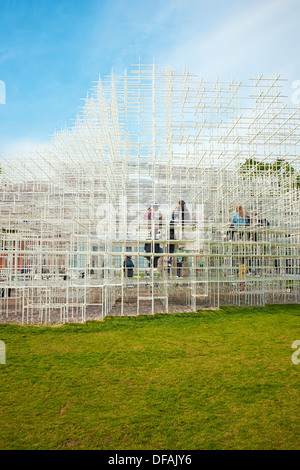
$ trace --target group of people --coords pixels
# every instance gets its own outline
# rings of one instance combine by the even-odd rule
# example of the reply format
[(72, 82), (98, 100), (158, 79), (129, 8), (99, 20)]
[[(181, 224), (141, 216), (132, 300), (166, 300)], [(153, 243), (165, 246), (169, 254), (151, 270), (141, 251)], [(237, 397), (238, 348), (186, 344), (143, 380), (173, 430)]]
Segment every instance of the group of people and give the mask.
[[(184, 228), (190, 219), (190, 215), (184, 200), (180, 200), (175, 206), (172, 211), (171, 218), (169, 224), (169, 240), (175, 240), (175, 227), (178, 226), (180, 233), (180, 238), (183, 238)], [(154, 241), (158, 238), (159, 231), (162, 227), (163, 221), (163, 217), (159, 210), (159, 206), (156, 204), (148, 208), (144, 216), (144, 220), (151, 234), (152, 234), (151, 230), (154, 229)], [(157, 269), (159, 258), (159, 254), (163, 252), (163, 250), (158, 242), (154, 242), (154, 247), (152, 243), (145, 243), (144, 249), (146, 253), (154, 253), (153, 269)], [(168, 247), (168, 253), (175, 253), (175, 243), (170, 243)], [(148, 262), (148, 266), (152, 267), (152, 256), (145, 256)], [(172, 264), (172, 257), (168, 257), (168, 272)]]
[[(144, 225), (146, 225), (150, 232), (151, 241), (144, 244), (145, 257), (148, 263), (148, 268), (152, 267), (156, 270), (163, 250), (158, 241), (160, 231), (163, 226), (163, 216), (159, 209), (159, 204), (155, 204), (148, 207), (143, 217)], [(184, 200), (180, 200), (175, 206), (172, 211), (171, 218), (169, 224), (169, 240), (175, 240), (175, 228), (178, 227), (181, 232), (181, 236), (183, 235), (185, 226), (190, 219), (190, 215)], [(127, 256), (123, 264), (124, 273), (126, 277), (133, 277), (133, 272), (134, 264), (130, 256)], [(168, 247), (168, 253), (175, 253), (175, 243), (170, 243)], [(170, 271), (173, 260), (171, 255), (168, 259), (168, 272)], [(177, 264), (177, 265), (183, 263), (180, 259)], [(154, 258), (152, 255), (154, 252)], [(152, 265), (152, 259), (153, 261), (153, 267)]]
[(231, 240), (235, 240), (236, 236), (239, 241), (246, 236), (249, 241), (251, 239), (251, 235), (254, 241), (257, 241), (257, 232), (248, 230), (246, 232), (244, 229), (250, 228), (251, 225), (258, 227), (261, 226), (269, 226), (270, 224), (268, 220), (260, 217), (256, 212), (252, 215), (249, 214), (249, 212), (245, 211), (241, 205), (237, 206), (232, 218), (231, 224), (224, 238)]
[[(268, 220), (259, 216), (256, 212), (250, 215), (241, 205), (238, 205), (233, 215), (231, 223), (224, 238), (231, 240), (240, 240), (245, 239), (257, 241), (257, 232), (249, 229), (252, 227), (269, 226), (270, 224)], [(144, 249), (149, 268), (153, 267), (156, 272), (159, 260), (163, 251), (158, 240), (160, 231), (163, 226), (163, 218), (158, 203), (148, 207), (144, 215), (144, 224), (149, 228), (151, 241), (145, 243)], [(175, 228), (179, 229), (179, 238), (183, 238), (184, 229), (188, 221), (190, 221), (190, 215), (184, 200), (180, 200), (175, 206), (172, 211), (171, 218), (169, 222), (169, 238), (170, 242), (167, 247), (167, 251), (171, 254), (175, 252), (175, 244), (171, 241), (176, 239), (175, 234)], [(127, 256), (123, 264), (124, 274), (127, 277), (133, 277), (134, 264), (130, 256)], [(177, 275), (181, 275), (182, 262), (181, 258), (177, 258)], [(171, 271), (173, 260), (171, 255), (167, 259), (168, 274)]]

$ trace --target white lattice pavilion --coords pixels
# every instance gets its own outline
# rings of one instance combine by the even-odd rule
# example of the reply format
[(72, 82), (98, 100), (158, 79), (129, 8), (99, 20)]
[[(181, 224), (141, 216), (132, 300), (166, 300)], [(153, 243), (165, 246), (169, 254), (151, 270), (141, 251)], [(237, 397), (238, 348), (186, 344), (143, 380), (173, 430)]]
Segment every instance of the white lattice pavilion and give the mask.
[[(0, 212), (1, 228), (0, 280), (1, 284), (0, 310), (2, 319), (27, 323), (81, 321), (104, 318), (108, 314), (132, 315), (157, 312), (192, 311), (202, 307), (299, 302), (300, 262), (300, 175), (299, 171), (300, 109), (289, 107), (282, 93), (283, 80), (278, 76), (270, 79), (260, 76), (245, 83), (236, 80), (208, 82), (189, 72), (178, 73), (162, 66), (137, 64), (120, 76), (112, 75), (98, 81), (87, 98), (72, 128), (56, 133), (48, 147), (29, 156), (1, 160)], [(183, 230), (179, 220), (175, 224), (175, 239), (170, 241), (170, 222), (173, 210), (180, 199), (185, 201), (190, 217)], [(230, 227), (235, 208), (240, 205), (250, 215), (251, 223), (230, 236)], [(158, 205), (162, 220), (157, 227), (153, 220), (149, 226), (144, 217), (146, 209)], [(129, 255), (134, 263), (133, 278), (122, 266)], [(157, 270), (152, 262), (150, 268), (146, 256), (158, 259)], [(255, 216), (266, 221), (258, 225)], [(145, 245), (152, 248), (145, 254)]]

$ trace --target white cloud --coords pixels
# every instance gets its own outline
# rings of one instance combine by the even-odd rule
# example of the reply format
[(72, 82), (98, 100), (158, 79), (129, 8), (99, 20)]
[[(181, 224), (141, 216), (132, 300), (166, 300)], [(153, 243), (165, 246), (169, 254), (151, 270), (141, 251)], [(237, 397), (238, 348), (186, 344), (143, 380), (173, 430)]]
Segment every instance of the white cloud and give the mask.
[(229, 2), (227, 13), (223, 18), (215, 11), (216, 19), (213, 26), (207, 30), (206, 26), (206, 19), (201, 17), (200, 10), (192, 12), (198, 21), (198, 26), (195, 26), (195, 20), (191, 19), (191, 23), (187, 25), (187, 39), (179, 44), (175, 44), (170, 51), (163, 51), (162, 54), (169, 64), (180, 70), (185, 66), (192, 72), (200, 74), (206, 79), (213, 79), (217, 76), (228, 79), (230, 75), (257, 74), (260, 68), (263, 73), (274, 74), (276, 69), (279, 73), (288, 68), (287, 64), (292, 60), (296, 61), (298, 57), (293, 56), (293, 51), (296, 47), (295, 43), (295, 31), (298, 27), (298, 21), (299, 3), (293, 0), (269, 0), (261, 2), (254, 2), (240, 3), (235, 11), (231, 11)]
[(1, 157), (6, 158), (12, 158), (16, 157), (21, 158), (33, 155), (37, 151), (42, 151), (49, 145), (46, 143), (30, 140), (18, 140), (20, 141), (8, 142), (2, 145)]

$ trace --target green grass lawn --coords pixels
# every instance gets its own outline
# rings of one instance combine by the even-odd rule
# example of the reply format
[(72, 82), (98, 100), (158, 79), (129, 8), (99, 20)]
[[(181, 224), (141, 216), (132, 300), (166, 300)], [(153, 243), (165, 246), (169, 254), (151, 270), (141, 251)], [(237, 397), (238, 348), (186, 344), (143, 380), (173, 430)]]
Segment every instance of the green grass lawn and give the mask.
[(217, 311), (201, 311), (197, 313), (115, 318), (108, 318), (103, 322), (50, 327), (0, 325), (0, 340), (5, 341), (7, 350), (6, 365), (0, 365), (1, 384), (0, 393), (0, 449), (7, 449), (190, 449), (300, 449), (299, 402), (300, 366), (292, 363), (292, 343), (300, 338), (300, 306), (286, 306), (223, 308)]

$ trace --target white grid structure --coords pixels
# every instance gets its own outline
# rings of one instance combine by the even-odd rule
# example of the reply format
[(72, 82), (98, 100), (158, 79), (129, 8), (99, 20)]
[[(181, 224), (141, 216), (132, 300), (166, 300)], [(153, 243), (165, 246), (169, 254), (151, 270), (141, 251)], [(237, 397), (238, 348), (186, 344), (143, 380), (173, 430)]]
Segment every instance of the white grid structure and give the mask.
[[(245, 83), (236, 80), (208, 82), (189, 72), (178, 73), (162, 66), (137, 64), (121, 76), (111, 75), (95, 83), (72, 128), (56, 133), (48, 147), (27, 158), (1, 159), (0, 212), (1, 229), (0, 278), (1, 286), (0, 309), (1, 321), (19, 321), (23, 323), (59, 323), (102, 319), (109, 314), (132, 315), (147, 313), (180, 311), (224, 305), (262, 305), (268, 303), (297, 303), (300, 299), (300, 174), (299, 170), (300, 108), (288, 108), (282, 93), (282, 80), (278, 75), (271, 79), (260, 76)], [(245, 223), (231, 225), (236, 206), (240, 206)], [(183, 199), (187, 213), (183, 224), (182, 214), (176, 206)], [(129, 267), (123, 267), (128, 255), (134, 263), (133, 276)]]

